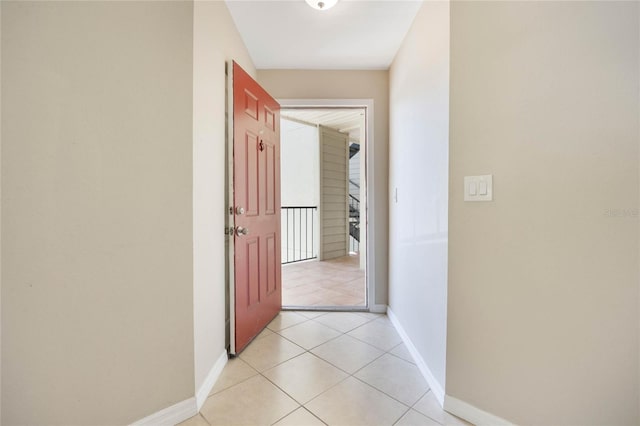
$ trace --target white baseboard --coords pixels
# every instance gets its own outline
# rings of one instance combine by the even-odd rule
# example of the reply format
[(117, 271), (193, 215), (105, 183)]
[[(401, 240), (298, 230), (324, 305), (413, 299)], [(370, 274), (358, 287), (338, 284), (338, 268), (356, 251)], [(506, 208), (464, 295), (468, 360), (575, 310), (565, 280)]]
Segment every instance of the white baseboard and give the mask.
[(196, 415), (200, 410), (205, 401), (227, 362), (228, 358), (226, 350), (223, 351), (212, 367), (205, 380), (198, 390), (195, 396), (172, 406), (166, 408), (148, 416), (131, 424), (131, 426), (173, 426)]
[(224, 367), (228, 361), (228, 357), (226, 349), (222, 351), (222, 352), (212, 367), (205, 380), (198, 390), (196, 394), (196, 399), (197, 411), (199, 412), (207, 398), (211, 390), (222, 372)]
[(512, 423), (492, 414), (484, 411), (467, 403), (445, 394), (443, 387), (435, 378), (424, 360), (416, 348), (400, 323), (398, 319), (391, 309), (387, 307), (387, 315), (401, 337), (405, 345), (413, 358), (436, 398), (445, 411), (468, 421), (477, 426), (516, 426)]
[(446, 394), (445, 400), (444, 409), (450, 413), (466, 420), (477, 426), (515, 426), (514, 424), (506, 420), (492, 414), (484, 411), (463, 401), (457, 399)]
[(133, 423), (132, 426), (173, 426), (197, 414), (198, 410), (196, 404), (196, 398), (193, 397), (159, 411)]
[(444, 407), (445, 396), (445, 392), (442, 386), (434, 376), (426, 363), (407, 334), (396, 316), (391, 309), (387, 306), (387, 315), (398, 332), (408, 350), (412, 356), (422, 374), (440, 405)]

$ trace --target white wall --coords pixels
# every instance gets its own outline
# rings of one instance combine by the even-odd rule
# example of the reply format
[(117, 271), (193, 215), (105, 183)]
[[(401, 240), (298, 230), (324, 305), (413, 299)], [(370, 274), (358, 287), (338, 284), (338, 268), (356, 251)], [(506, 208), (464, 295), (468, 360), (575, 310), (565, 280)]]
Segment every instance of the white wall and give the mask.
[(3, 2), (2, 7), (2, 412), (2, 424), (126, 424), (194, 395), (192, 208), (192, 129), (193, 5), (188, 2)]
[[(281, 173), (281, 205), (287, 207), (320, 206), (319, 157), (319, 140), (318, 127), (281, 119), (280, 137)], [(318, 219), (319, 207), (315, 210), (284, 210), (281, 219), (282, 239), (281, 244), (282, 262), (310, 258), (319, 253), (319, 223)]]
[(319, 179), (319, 158), (318, 131), (317, 127), (294, 122), (286, 119), (281, 119), (281, 206), (318, 206), (320, 186)]
[[(450, 246), (447, 370), (447, 394), (517, 424), (638, 425), (638, 257), (639, 31), (639, 2), (474, 2), (452, 1), (451, 22)], [(494, 174), (494, 201), (489, 203), (463, 202), (463, 176), (488, 173)]]
[(423, 4), (390, 69), (390, 169), (389, 306), (405, 330), (438, 383), (441, 393), (445, 384), (448, 222), (448, 171), (449, 81), (449, 3), (444, 1), (430, 1)]
[(222, 230), (225, 225), (225, 165), (225, 61), (234, 59), (251, 75), (255, 77), (255, 69), (224, 2), (212, 1), (195, 1), (194, 6), (193, 142), (193, 222), (194, 290), (193, 294), (195, 354), (195, 390), (207, 393), (211, 371), (217, 359), (225, 356), (225, 240)]

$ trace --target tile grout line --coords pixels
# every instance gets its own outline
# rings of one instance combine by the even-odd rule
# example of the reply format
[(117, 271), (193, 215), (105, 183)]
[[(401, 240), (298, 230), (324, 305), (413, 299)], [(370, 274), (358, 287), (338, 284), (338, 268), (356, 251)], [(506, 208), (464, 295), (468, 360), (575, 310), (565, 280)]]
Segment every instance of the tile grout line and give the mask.
[[(385, 315), (359, 315), (365, 322), (346, 331), (339, 330), (317, 320), (333, 312), (327, 312), (311, 318), (307, 317), (302, 314), (292, 311), (301, 316), (304, 320), (276, 331), (267, 327), (272, 333), (301, 349), (303, 352), (280, 362), (262, 371), (257, 370), (254, 366), (238, 355), (238, 360), (244, 363), (253, 370), (255, 374), (213, 394), (208, 395), (207, 398), (222, 393), (255, 377), (260, 376), (297, 404), (296, 408), (279, 418), (274, 424), (285, 418), (301, 408), (324, 424), (327, 424), (306, 405), (343, 383), (350, 378), (352, 378), (396, 402), (407, 409), (391, 424), (395, 425), (412, 410), (440, 424), (437, 420), (413, 408), (432, 390), (428, 389), (420, 396), (415, 403), (409, 405), (371, 384), (355, 376), (360, 372), (387, 354), (398, 360), (415, 366), (415, 364), (391, 352), (403, 345), (402, 341), (388, 349), (380, 348), (350, 334), (354, 331), (368, 324), (379, 322), (381, 326), (393, 328), (380, 320)], [(305, 402), (301, 403), (277, 384), (263, 374), (268, 371), (305, 354), (309, 354), (318, 360), (345, 374), (345, 377)], [(312, 351), (323, 345), (343, 337), (347, 336), (382, 353), (353, 372), (346, 371)], [(284, 336), (280, 332), (292, 327), (303, 324), (310, 320), (339, 334), (323, 342), (308, 349), (299, 345), (294, 341)], [(210, 425), (209, 421), (199, 412), (198, 416), (202, 418), (206, 424)]]
[(325, 422), (309, 409), (305, 406), (301, 407), (317, 419), (322, 423), (325, 425), (329, 425)]
[(239, 382), (235, 383), (232, 385), (218, 391), (214, 393), (209, 394), (207, 397), (208, 400), (211, 397), (221, 393), (239, 385), (257, 376), (262, 374), (256, 370), (256, 374), (254, 375), (241, 380)]
[[(271, 383), (273, 383), (279, 389), (289, 397), (301, 406), (295, 409), (302, 407), (303, 408), (317, 418), (323, 423), (326, 424), (321, 418), (308, 407), (306, 405), (322, 395), (345, 381), (350, 377), (353, 377), (353, 374), (346, 371), (336, 366), (327, 360), (326, 360), (310, 351), (324, 344), (343, 336), (347, 334), (338, 330), (332, 329), (339, 332), (339, 335), (324, 342), (310, 349), (302, 348), (306, 351), (277, 365), (280, 365), (293, 359), (301, 356), (307, 353), (332, 366), (340, 371), (344, 372), (346, 376), (333, 385), (313, 397), (308, 401), (301, 403), (279, 386), (275, 383), (274, 383), (267, 377), (262, 374), (262, 372), (258, 373), (261, 375)], [(276, 332), (279, 335), (284, 339), (290, 342), (295, 344), (296, 343), (290, 340)], [(310, 320), (314, 321), (316, 318), (311, 318)], [(319, 324), (323, 325), (325, 324), (315, 321)], [(364, 324), (370, 323), (369, 321)], [(325, 325), (325, 327), (331, 328), (329, 327)], [(290, 414), (292, 413), (288, 413), (287, 416)], [(278, 367), (275, 366), (271, 368)], [(279, 419), (279, 421), (283, 419)]]
[(410, 412), (412, 408), (410, 407), (397, 419), (396, 420), (392, 425), (392, 426), (396, 426), (400, 420), (401, 420)]
[[(350, 377), (352, 377), (352, 375), (329, 362), (329, 361), (324, 359), (313, 353), (310, 350), (307, 352), (341, 371), (347, 374), (346, 377), (336, 383), (318, 394), (303, 404), (304, 408), (313, 415), (326, 425), (328, 424), (308, 407), (306, 405), (337, 386), (345, 381)], [(347, 333), (341, 333), (340, 335), (324, 343), (330, 342), (329, 341), (334, 340), (346, 334)], [(315, 347), (322, 346), (319, 345)]]
[(381, 351), (381, 354), (352, 373), (350, 373), (333, 364), (329, 361), (315, 354), (308, 349), (307, 352), (325, 362), (346, 373), (347, 377), (315, 396), (304, 404), (303, 407), (313, 414), (315, 414), (305, 405), (307, 404), (345, 381), (350, 377), (378, 392), (379, 392), (406, 407), (406, 410), (397, 418), (393, 424), (397, 423), (405, 415), (412, 409), (413, 405), (417, 404), (424, 395), (429, 392), (429, 388), (425, 393), (418, 397), (417, 401), (412, 405), (408, 405), (382, 390), (368, 383), (356, 376), (356, 374), (364, 369), (387, 354), (407, 363), (409, 362), (401, 358), (396, 356), (390, 352), (402, 344), (402, 341), (388, 350), (381, 349), (348, 334), (354, 330), (365, 325), (380, 319), (380, 318), (374, 318), (355, 328), (346, 332), (343, 332), (338, 336), (311, 349), (313, 349), (338, 338), (346, 335), (360, 341), (365, 344)]
[(207, 419), (199, 412), (198, 412), (197, 416), (198, 416), (203, 419), (206, 424), (210, 426), (211, 426), (211, 422), (210, 424)]
[[(346, 332), (342, 332), (341, 336), (346, 335), (383, 352), (383, 353), (375, 358), (352, 373), (346, 372), (349, 376), (335, 385), (325, 391), (325, 392), (343, 382), (349, 377), (352, 377), (362, 383), (390, 398), (399, 403), (407, 408), (399, 418), (393, 423), (394, 425), (404, 417), (430, 390), (430, 388), (417, 398), (416, 402), (410, 405), (407, 404), (384, 391), (370, 384), (355, 375), (387, 354), (399, 360), (415, 366), (416, 365), (390, 352), (403, 344), (402, 342), (401, 342), (387, 350), (381, 349), (348, 334), (354, 330), (372, 322), (378, 321), (383, 317), (373, 318), (369, 321), (353, 329)], [(318, 358), (332, 365), (333, 365), (330, 361), (326, 360), (319, 356)], [(322, 393), (311, 399), (315, 399), (324, 393), (323, 391)], [(438, 423), (435, 419), (431, 419), (429, 416), (425, 416)], [(339, 366), (333, 366), (343, 371)], [(380, 321), (381, 324), (386, 325), (384, 322)]]
[[(278, 419), (274, 424), (280, 421), (294, 412), (300, 408), (302, 408), (311, 414), (316, 418), (326, 425), (326, 423), (305, 405), (321, 395), (325, 392), (341, 383), (349, 377), (348, 372), (346, 377), (342, 379), (335, 384), (311, 398), (310, 400), (303, 403), (301, 403), (286, 391), (277, 384), (264, 375), (263, 372), (259, 372), (260, 375), (279, 389), (286, 395), (298, 404), (300, 404), (295, 409), (279, 419)], [(265, 371), (269, 370), (308, 353), (309, 354), (333, 366), (332, 364), (314, 354), (309, 350), (303, 348), (305, 352), (291, 358), (273, 367), (266, 370)], [(282, 338), (295, 344), (295, 343), (283, 336), (281, 336)]]
[(414, 408), (429, 392), (433, 393), (431, 389), (429, 389), (424, 395), (420, 397), (420, 399), (413, 404), (411, 408), (412, 409), (426, 417), (435, 422), (443, 426), (444, 426), (444, 423), (442, 423), (427, 414), (422, 412), (422, 411), (417, 410)]

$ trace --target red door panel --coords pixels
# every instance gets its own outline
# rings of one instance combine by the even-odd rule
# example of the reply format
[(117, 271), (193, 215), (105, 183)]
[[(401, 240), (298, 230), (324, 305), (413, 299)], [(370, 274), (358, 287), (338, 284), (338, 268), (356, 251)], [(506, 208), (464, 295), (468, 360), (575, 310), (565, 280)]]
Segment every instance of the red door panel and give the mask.
[(235, 352), (239, 353), (281, 310), (280, 201), (280, 154), (279, 123), (280, 105), (234, 62), (233, 66), (234, 120), (234, 216), (236, 229), (248, 230), (246, 234), (236, 233), (234, 238), (235, 246), (234, 268), (235, 272), (235, 298), (234, 302), (235, 320)]

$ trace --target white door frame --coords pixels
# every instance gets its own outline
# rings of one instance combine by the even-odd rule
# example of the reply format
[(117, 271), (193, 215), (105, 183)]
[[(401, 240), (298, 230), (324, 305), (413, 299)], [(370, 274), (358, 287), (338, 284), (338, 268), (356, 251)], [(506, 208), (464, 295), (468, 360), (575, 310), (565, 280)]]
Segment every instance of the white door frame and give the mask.
[(367, 258), (366, 267), (367, 306), (369, 311), (382, 313), (386, 312), (386, 305), (375, 305), (377, 289), (376, 287), (375, 266), (375, 218), (374, 209), (368, 207), (374, 205), (373, 177), (375, 176), (374, 169), (374, 103), (373, 99), (276, 99), (280, 104), (282, 109), (291, 108), (312, 108), (327, 107), (331, 108), (342, 107), (355, 107), (364, 108), (366, 112), (366, 144), (365, 148), (366, 152), (366, 166), (365, 170), (366, 176), (367, 193), (366, 204), (367, 211), (366, 236), (366, 254)]

